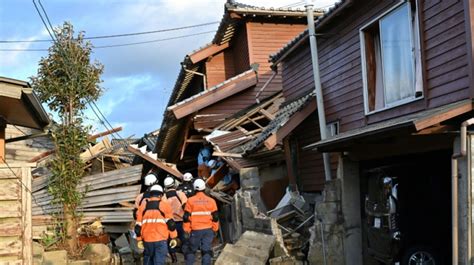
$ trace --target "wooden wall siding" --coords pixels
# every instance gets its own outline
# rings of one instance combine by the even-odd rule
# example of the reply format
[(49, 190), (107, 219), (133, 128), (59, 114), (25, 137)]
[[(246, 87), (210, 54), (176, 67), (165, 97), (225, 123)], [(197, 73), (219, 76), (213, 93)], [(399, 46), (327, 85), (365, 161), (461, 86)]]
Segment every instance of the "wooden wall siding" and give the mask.
[(470, 97), (468, 70), (468, 62), (466, 40), (466, 35), (464, 21), (464, 10), (463, 1), (451, 0), (444, 0), (442, 1), (426, 1), (423, 8), (425, 57), (427, 86), (429, 90), (428, 95), (428, 107), (431, 108), (450, 103)]
[(206, 63), (206, 68), (207, 88), (212, 87), (232, 77), (236, 74), (234, 66), (233, 53), (231, 49), (226, 49), (226, 50), (217, 54), (210, 58)]
[(0, 164), (0, 185), (2, 189), (0, 192), (0, 264), (33, 264), (32, 259), (32, 214), (31, 209), (32, 203), (31, 190), (32, 184), (31, 169), (35, 164), (21, 163), (8, 163), (10, 165)]
[[(297, 175), (297, 182), (301, 191), (310, 192), (319, 191), (324, 189), (325, 178), (324, 173), (324, 165), (322, 155), (322, 153), (311, 151), (313, 150), (303, 150), (302, 147), (318, 141), (320, 140), (320, 136), (318, 122), (317, 113), (315, 112), (307, 118), (295, 129), (290, 137), (292, 140), (296, 140), (299, 151), (298, 156)], [(331, 156), (332, 177), (336, 178), (337, 158), (335, 154)]]
[(235, 74), (236, 75), (246, 71), (251, 68), (250, 67), (248, 51), (247, 32), (245, 27), (241, 27), (241, 30), (239, 31), (232, 44), (232, 49), (234, 62)]
[[(323, 31), (329, 35), (318, 38), (318, 47), (321, 78), (325, 103), (325, 109), (328, 122), (340, 121), (340, 132), (352, 130), (376, 122), (458, 101), (469, 97), (468, 68), (466, 41), (466, 35), (464, 31), (464, 25), (463, 2), (455, 0), (444, 0), (442, 1), (421, 1), (420, 5), (422, 12), (421, 20), (422, 24), (423, 58), (426, 69), (425, 77), (427, 86), (424, 99), (374, 114), (365, 116), (364, 109), (363, 89), (359, 29), (380, 14), (394, 5), (398, 1), (371, 1), (370, 3), (356, 4), (350, 13), (345, 15), (345, 20), (339, 19)], [(286, 100), (290, 101), (314, 89), (309, 43), (297, 49), (282, 63), (283, 91)]]
[[(255, 94), (258, 90), (268, 79), (272, 75), (271, 64), (268, 60), (270, 54), (276, 53), (283, 46), (296, 36), (306, 29), (306, 25), (283, 24), (263, 23), (250, 22), (246, 24), (247, 28), (247, 34), (249, 45), (249, 56), (250, 64), (255, 63), (259, 63), (259, 81), (260, 85), (257, 84)], [(277, 75), (274, 80), (265, 90), (260, 97), (265, 98), (270, 95), (272, 95), (276, 92), (281, 90), (281, 75)]]
[[(246, 29), (248, 44), (249, 64), (259, 63), (258, 75), (259, 81), (256, 86), (213, 105), (200, 111), (199, 114), (204, 114), (227, 113), (232, 114), (256, 103), (256, 95), (260, 89), (272, 74), (270, 66), (271, 65), (268, 61), (269, 55), (275, 53), (284, 45), (305, 29), (305, 25), (276, 24), (266, 23), (259, 23), (249, 22)], [(273, 95), (277, 92), (281, 91), (282, 87), (281, 82), (282, 79), (279, 73), (266, 88), (259, 98), (261, 100)]]
[[(6, 158), (7, 162), (27, 162), (34, 157), (44, 152), (54, 148), (51, 138), (45, 136), (31, 139), (14, 142), (6, 144)], [(8, 125), (6, 129), (6, 139), (24, 136), (24, 133), (29, 134), (41, 132), (39, 130), (27, 128), (25, 127)]]

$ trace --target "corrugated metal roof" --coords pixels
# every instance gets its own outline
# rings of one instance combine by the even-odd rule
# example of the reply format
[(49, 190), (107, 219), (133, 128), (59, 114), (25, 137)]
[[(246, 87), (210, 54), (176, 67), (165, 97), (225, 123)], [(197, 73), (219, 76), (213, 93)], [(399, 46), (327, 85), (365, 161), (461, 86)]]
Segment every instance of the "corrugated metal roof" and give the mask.
[(218, 151), (222, 152), (226, 152), (231, 150), (237, 146), (247, 141), (249, 141), (248, 140), (250, 136), (248, 136), (243, 132), (239, 130), (234, 131), (230, 132), (225, 132), (221, 135), (216, 137), (210, 138), (208, 140)]

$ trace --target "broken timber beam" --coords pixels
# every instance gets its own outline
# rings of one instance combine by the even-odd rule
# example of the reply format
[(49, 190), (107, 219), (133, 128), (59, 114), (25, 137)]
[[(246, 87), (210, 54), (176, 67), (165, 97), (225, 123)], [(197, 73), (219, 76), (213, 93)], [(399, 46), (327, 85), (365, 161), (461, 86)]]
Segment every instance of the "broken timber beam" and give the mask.
[[(118, 132), (122, 130), (122, 127), (118, 127), (111, 130), (110, 130), (93, 135), (88, 136), (87, 140), (90, 141), (92, 141), (100, 137), (102, 137), (113, 133)], [(53, 149), (44, 152), (34, 157), (27, 162), (36, 162), (50, 155), (55, 153), (56, 151), (57, 150)]]
[(117, 127), (110, 130), (105, 131), (100, 133), (88, 136), (88, 141), (91, 141), (104, 136), (110, 135), (110, 134), (118, 132), (122, 130), (122, 127)]
[(171, 174), (179, 179), (182, 179), (183, 174), (176, 168), (176, 165), (158, 160), (149, 154), (157, 156), (155, 155), (157, 154), (151, 154), (150, 152), (142, 153), (139, 148), (136, 148), (130, 145), (129, 145), (127, 149), (134, 154), (139, 156), (161, 169)]

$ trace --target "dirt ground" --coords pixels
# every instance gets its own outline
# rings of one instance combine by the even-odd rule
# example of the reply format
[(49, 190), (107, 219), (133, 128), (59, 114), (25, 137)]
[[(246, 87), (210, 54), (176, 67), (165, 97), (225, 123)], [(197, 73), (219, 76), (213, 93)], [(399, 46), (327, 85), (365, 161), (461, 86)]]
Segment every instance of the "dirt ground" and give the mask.
[[(142, 260), (135, 262), (134, 261), (133, 256), (130, 254), (125, 254), (127, 255), (122, 255), (122, 264), (125, 265), (141, 265), (143, 264)], [(178, 262), (176, 263), (171, 263), (171, 259), (170, 256), (168, 256), (166, 264), (176, 264), (180, 265), (185, 264), (184, 260), (184, 256), (180, 253), (177, 253)], [(196, 259), (195, 264), (201, 264), (201, 261), (199, 252), (197, 253), (196, 254)]]

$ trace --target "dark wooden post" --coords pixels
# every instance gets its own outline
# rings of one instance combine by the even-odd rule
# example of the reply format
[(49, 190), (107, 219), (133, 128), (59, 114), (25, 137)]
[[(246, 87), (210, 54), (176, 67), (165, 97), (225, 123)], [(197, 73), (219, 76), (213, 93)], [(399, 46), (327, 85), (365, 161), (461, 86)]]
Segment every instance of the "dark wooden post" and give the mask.
[(0, 163), (4, 163), (5, 159), (6, 161), (5, 152), (6, 147), (5, 144), (5, 139), (6, 123), (7, 125), (6, 120), (1, 117), (0, 118)]
[(298, 189), (294, 166), (292, 157), (291, 152), (291, 148), (289, 140), (289, 137), (285, 137), (283, 141), (284, 145), (284, 151), (288, 177), (289, 181), (289, 186), (291, 191), (297, 191)]

